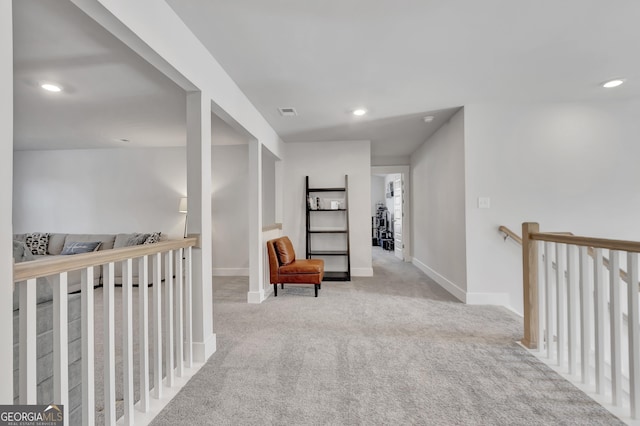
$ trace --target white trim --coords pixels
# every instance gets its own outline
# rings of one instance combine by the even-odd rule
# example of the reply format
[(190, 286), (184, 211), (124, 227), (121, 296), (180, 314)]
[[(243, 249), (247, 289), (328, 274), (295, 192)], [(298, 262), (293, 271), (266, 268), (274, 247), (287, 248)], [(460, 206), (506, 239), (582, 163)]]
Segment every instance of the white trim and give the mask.
[(207, 361), (211, 355), (212, 355), (216, 352), (217, 348), (216, 334), (213, 332), (205, 342), (193, 342), (193, 355), (194, 361), (202, 363)]
[(476, 293), (466, 292), (466, 303), (470, 305), (498, 305), (506, 307), (510, 306), (509, 305), (509, 295), (506, 293)]
[(508, 293), (480, 293), (466, 292), (454, 283), (431, 268), (424, 263), (414, 257), (411, 262), (419, 269), (459, 300), (468, 305), (494, 305), (504, 307), (521, 316), (523, 316), (510, 306)]
[(397, 165), (395, 166), (371, 166), (371, 174), (401, 174), (404, 193), (403, 200), (403, 213), (404, 215), (402, 223), (403, 233), (403, 255), (405, 259), (405, 262), (410, 262), (413, 254), (412, 251), (412, 221), (412, 199), (411, 188), (412, 184), (411, 179), (411, 165)]
[(432, 279), (443, 288), (450, 293), (459, 300), (466, 304), (466, 292), (459, 287), (454, 283), (438, 273), (425, 264), (419, 260), (413, 257), (412, 263), (419, 269)]
[[(132, 424), (143, 425), (149, 424), (171, 401), (182, 389), (188, 382), (204, 365), (204, 363), (194, 363), (192, 368), (184, 368), (183, 377), (175, 377), (173, 387), (164, 387), (162, 396), (160, 399), (154, 398), (149, 398), (149, 410), (146, 412), (142, 412), (140, 406), (140, 400), (135, 405), (134, 416)], [(121, 417), (116, 424), (124, 424), (124, 417)], [(164, 379), (162, 383), (166, 383), (166, 379)]]
[(264, 291), (264, 300), (265, 300), (270, 297), (273, 293), (273, 285), (267, 282)]
[(355, 277), (372, 277), (373, 275), (373, 268), (371, 267), (369, 268), (351, 268), (351, 275)]
[(213, 268), (212, 276), (249, 276), (249, 268)]
[(263, 291), (249, 291), (247, 294), (247, 302), (251, 304), (259, 304), (263, 302), (266, 298), (265, 292)]
[[(576, 376), (569, 375), (565, 368), (558, 366), (555, 360), (551, 360), (546, 357), (537, 349), (530, 349), (525, 346), (519, 341), (515, 342), (538, 360), (542, 362), (580, 390), (589, 397), (623, 422), (629, 425), (640, 425), (640, 421), (632, 419), (628, 413), (629, 408), (628, 404), (624, 406), (617, 407), (612, 404), (610, 399), (610, 395), (600, 395), (594, 391), (596, 386), (583, 384), (580, 380), (576, 380)], [(611, 368), (607, 362), (607, 368)]]

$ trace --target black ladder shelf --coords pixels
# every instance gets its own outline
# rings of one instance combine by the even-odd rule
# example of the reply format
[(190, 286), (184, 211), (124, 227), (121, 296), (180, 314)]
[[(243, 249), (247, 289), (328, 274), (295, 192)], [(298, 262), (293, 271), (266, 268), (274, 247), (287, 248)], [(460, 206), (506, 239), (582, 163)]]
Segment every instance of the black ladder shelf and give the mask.
[[(345, 174), (345, 183), (344, 187), (311, 188), (309, 185), (309, 176), (306, 176), (305, 188), (306, 222), (306, 258), (309, 259), (313, 257), (346, 257), (346, 271), (325, 271), (324, 277), (324, 281), (351, 281), (350, 254), (349, 226), (348, 203), (348, 176)], [(344, 228), (330, 229), (312, 229), (312, 215), (323, 214), (318, 212), (326, 212), (337, 215), (340, 214), (345, 216), (344, 221), (345, 225)], [(317, 245), (318, 241), (315, 241), (319, 236), (325, 234), (345, 235), (346, 239), (345, 244), (333, 249), (313, 249), (314, 245)], [(344, 197), (339, 206), (318, 205), (317, 201), (319, 193), (336, 193), (340, 198)]]

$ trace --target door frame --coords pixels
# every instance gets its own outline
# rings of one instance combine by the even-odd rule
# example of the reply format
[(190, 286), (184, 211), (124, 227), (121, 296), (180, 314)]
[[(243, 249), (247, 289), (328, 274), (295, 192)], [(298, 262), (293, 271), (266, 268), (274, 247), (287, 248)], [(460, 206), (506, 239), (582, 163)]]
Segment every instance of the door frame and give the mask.
[(371, 166), (371, 175), (380, 174), (401, 174), (404, 187), (403, 198), (403, 210), (404, 214), (403, 221), (403, 233), (404, 255), (404, 262), (412, 262), (411, 237), (411, 225), (412, 221), (411, 216), (411, 181), (410, 166), (406, 165), (407, 166)]

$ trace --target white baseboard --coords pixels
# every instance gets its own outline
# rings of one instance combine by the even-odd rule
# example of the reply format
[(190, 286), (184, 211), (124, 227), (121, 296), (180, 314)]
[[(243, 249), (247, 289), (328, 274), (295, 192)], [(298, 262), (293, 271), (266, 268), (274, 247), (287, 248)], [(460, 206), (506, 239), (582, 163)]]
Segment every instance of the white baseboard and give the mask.
[(266, 296), (264, 291), (256, 291), (258, 292), (249, 291), (247, 295), (247, 302), (251, 304), (258, 304), (263, 302), (266, 298)]
[(370, 268), (351, 268), (351, 275), (355, 277), (372, 277), (373, 275), (373, 269), (372, 267)]
[(212, 333), (206, 340), (205, 342), (193, 342), (193, 355), (194, 361), (203, 363), (207, 361), (209, 357), (215, 353), (217, 349), (217, 343), (216, 334)]
[(443, 276), (419, 260), (413, 257), (412, 263), (419, 269), (459, 300), (465, 303), (467, 302), (467, 293), (459, 287), (454, 283)]
[(213, 276), (249, 276), (249, 268), (213, 268)]
[(273, 285), (268, 283), (266, 283), (266, 287), (264, 290), (264, 298), (265, 300), (270, 296), (273, 294)]
[(412, 263), (446, 290), (459, 300), (469, 305), (493, 305), (502, 306), (521, 316), (523, 316), (510, 306), (510, 299), (508, 293), (489, 293), (467, 292), (463, 290), (455, 284), (425, 264), (417, 259), (413, 258)]
[(508, 307), (509, 305), (509, 295), (506, 293), (478, 293), (466, 292), (466, 303), (470, 305), (498, 305)]

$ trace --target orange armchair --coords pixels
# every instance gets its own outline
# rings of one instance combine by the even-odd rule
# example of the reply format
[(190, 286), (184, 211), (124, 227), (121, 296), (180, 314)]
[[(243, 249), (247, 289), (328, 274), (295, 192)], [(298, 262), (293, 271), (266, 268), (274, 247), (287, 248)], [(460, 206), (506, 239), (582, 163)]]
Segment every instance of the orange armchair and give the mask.
[(285, 283), (292, 284), (313, 284), (315, 291), (315, 297), (318, 297), (318, 290), (321, 289), (321, 284), (324, 274), (324, 261), (320, 259), (296, 259), (293, 245), (287, 236), (267, 241), (267, 247), (269, 259), (270, 275), (270, 281), (274, 286), (274, 297), (277, 297), (277, 285), (280, 284), (283, 290)]

